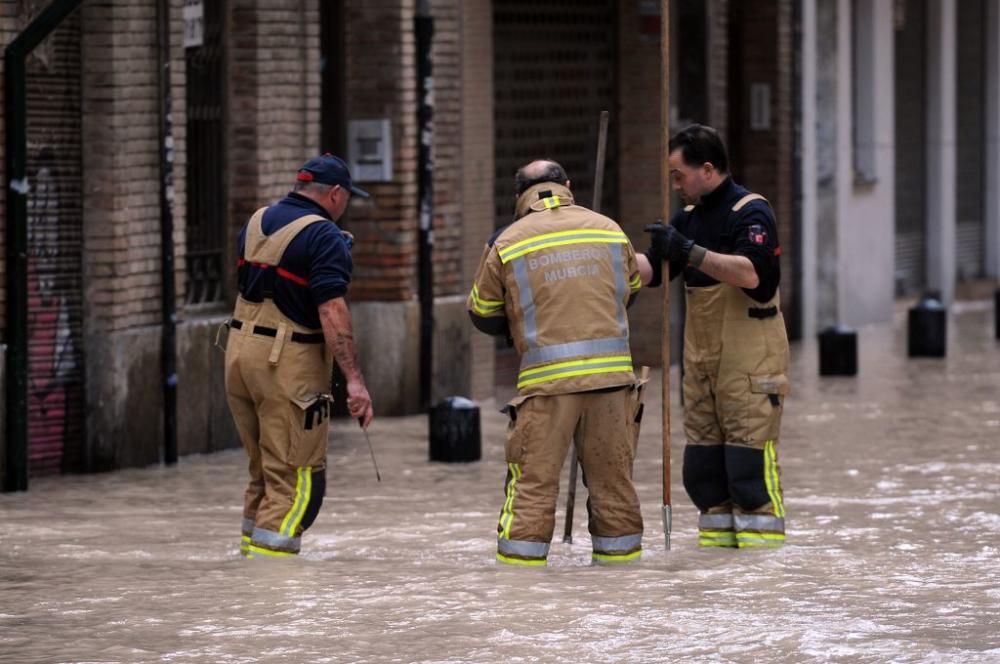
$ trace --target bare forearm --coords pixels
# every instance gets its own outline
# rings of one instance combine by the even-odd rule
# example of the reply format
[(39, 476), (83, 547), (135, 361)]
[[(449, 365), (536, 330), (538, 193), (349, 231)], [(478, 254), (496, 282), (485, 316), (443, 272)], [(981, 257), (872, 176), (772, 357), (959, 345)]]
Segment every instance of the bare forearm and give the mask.
[(364, 383), (354, 341), (350, 312), (343, 298), (335, 298), (319, 306), (320, 318), (326, 343), (337, 364), (348, 381), (358, 381)]
[(703, 273), (717, 280), (737, 287), (750, 289), (755, 288), (759, 285), (759, 279), (751, 261), (746, 256), (723, 254), (711, 251), (707, 251), (703, 260), (696, 268)]

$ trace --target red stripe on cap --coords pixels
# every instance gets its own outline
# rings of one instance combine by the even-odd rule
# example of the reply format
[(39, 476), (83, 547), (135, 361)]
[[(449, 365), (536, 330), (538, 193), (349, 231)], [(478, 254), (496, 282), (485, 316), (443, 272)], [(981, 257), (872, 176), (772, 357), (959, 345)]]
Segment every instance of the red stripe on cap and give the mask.
[(297, 175), (297, 180), (299, 181), (310, 182), (314, 180), (314, 177), (312, 173), (308, 171), (299, 171)]

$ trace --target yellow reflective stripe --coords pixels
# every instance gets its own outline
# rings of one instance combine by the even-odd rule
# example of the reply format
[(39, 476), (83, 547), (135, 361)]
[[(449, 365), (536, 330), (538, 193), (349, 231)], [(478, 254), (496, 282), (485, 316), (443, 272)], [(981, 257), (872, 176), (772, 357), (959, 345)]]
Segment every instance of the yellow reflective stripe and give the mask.
[(480, 298), (477, 285), (474, 285), (470, 294), (473, 304), (473, 309), (477, 314), (487, 315), (502, 309), (504, 305), (504, 300), (487, 300)]
[(642, 552), (640, 550), (625, 554), (607, 554), (594, 552), (591, 558), (605, 562), (624, 562), (636, 559), (640, 557)]
[(619, 238), (609, 238), (583, 237), (561, 240), (553, 240), (547, 241), (525, 248), (513, 253), (501, 253), (501, 262), (506, 263), (513, 259), (542, 249), (560, 246), (565, 246), (577, 244), (601, 243), (614, 244), (624, 244), (628, 243), (628, 239), (623, 235)]
[(546, 559), (522, 559), (509, 557), (497, 552), (496, 557), (497, 561), (507, 564), (522, 566), (544, 566), (548, 563)]
[[(631, 356), (613, 356), (564, 362), (537, 367), (520, 372), (517, 387), (519, 388), (544, 382), (576, 376), (606, 373), (627, 372), (633, 372)], [(592, 366), (601, 364), (609, 364), (612, 366)]]
[(296, 469), (297, 474), (296, 493), (295, 501), (283, 520), (279, 532), (283, 535), (290, 538), (294, 536), (295, 531), (302, 519), (311, 494), (311, 467), (300, 467)]
[(543, 203), (547, 209), (552, 209), (561, 206), (560, 198), (557, 196), (550, 196), (543, 199)]
[(249, 552), (253, 554), (259, 554), (274, 557), (288, 557), (298, 555), (292, 552), (278, 551), (263, 548), (252, 544), (249, 548)]
[(772, 503), (775, 516), (781, 518), (785, 517), (785, 510), (781, 496), (780, 481), (777, 468), (776, 454), (773, 440), (769, 440), (765, 442), (764, 453), (764, 476), (767, 491)]
[(511, 474), (511, 480), (507, 486), (507, 495), (501, 517), (502, 537), (506, 539), (510, 539), (510, 529), (514, 518), (513, 503), (516, 492), (516, 486), (518, 479), (522, 476), (522, 471), (518, 463), (508, 463), (508, 468)]
[(698, 544), (703, 547), (737, 548), (737, 545), (736, 539), (730, 540), (700, 539), (699, 539)]
[(538, 242), (549, 241), (555, 241), (573, 236), (588, 235), (591, 239), (580, 241), (615, 242), (624, 243), (628, 241), (624, 233), (620, 231), (597, 229), (577, 229), (573, 230), (560, 231), (533, 236), (517, 242), (497, 252), (504, 262), (513, 257), (512, 254), (527, 246)]
[(784, 545), (784, 537), (780, 540), (770, 541), (740, 541), (738, 545), (741, 548), (750, 548), (754, 547), (761, 548), (778, 548)]
[(631, 290), (639, 290), (642, 286), (641, 275), (637, 275), (630, 281), (629, 285)]

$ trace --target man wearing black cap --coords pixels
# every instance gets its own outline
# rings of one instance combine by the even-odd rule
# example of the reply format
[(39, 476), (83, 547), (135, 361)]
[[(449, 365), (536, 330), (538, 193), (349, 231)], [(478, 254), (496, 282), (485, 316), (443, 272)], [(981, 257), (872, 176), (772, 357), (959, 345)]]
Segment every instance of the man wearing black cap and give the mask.
[(250, 481), (244, 497), (241, 552), (247, 556), (287, 556), (299, 553), (301, 533), (315, 521), (325, 493), (325, 465), (330, 404), (329, 383), (334, 359), (347, 379), (348, 410), (366, 429), (373, 417), (372, 404), (361, 372), (354, 344), (350, 314), (345, 299), (352, 269), (351, 238), (336, 226), (352, 195), (367, 198), (370, 194), (353, 185), (348, 168), (340, 158), (327, 154), (309, 160), (299, 169), (294, 190), (282, 200), (255, 213), (239, 235), (237, 268), (239, 291), (226, 350), (225, 380), (228, 402), (249, 460)]

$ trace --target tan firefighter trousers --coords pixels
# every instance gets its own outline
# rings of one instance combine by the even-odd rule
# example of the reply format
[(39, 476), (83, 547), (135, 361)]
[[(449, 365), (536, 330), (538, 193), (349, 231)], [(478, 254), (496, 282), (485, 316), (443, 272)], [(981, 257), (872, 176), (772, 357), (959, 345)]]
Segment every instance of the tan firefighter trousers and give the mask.
[(506, 445), (507, 472), (504, 501), (498, 526), (498, 561), (516, 565), (545, 565), (553, 532), (561, 469), (572, 439), (577, 441), (578, 455), (589, 496), (587, 503), (594, 562), (622, 562), (636, 559), (640, 556), (643, 527), (638, 498), (633, 485), (632, 477), (641, 408), (641, 391), (632, 385), (613, 389), (557, 395), (540, 395), (512, 401), (507, 410), (511, 417)]

